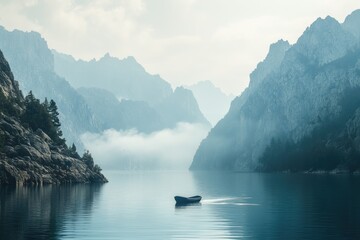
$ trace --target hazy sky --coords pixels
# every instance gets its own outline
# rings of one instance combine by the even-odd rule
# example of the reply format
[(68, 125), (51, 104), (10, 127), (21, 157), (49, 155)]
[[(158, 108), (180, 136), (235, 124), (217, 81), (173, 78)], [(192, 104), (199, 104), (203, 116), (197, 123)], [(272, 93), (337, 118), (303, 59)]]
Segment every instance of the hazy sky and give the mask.
[(201, 80), (210, 80), (226, 92), (238, 95), (248, 84), (248, 75), (266, 55), (269, 44), (282, 38), (294, 43), (304, 30), (318, 17), (332, 16), (342, 22), (347, 14), (360, 7), (360, 0), (255, 0), (251, 1), (237, 0), (72, 0), (0, 0), (0, 24), (11, 30), (15, 28), (23, 30), (32, 30), (40, 32), (47, 41), (50, 47), (62, 52), (71, 54), (75, 57), (84, 59), (99, 58), (107, 52), (114, 56), (121, 58), (132, 55), (152, 74), (158, 73), (174, 86), (191, 84)]

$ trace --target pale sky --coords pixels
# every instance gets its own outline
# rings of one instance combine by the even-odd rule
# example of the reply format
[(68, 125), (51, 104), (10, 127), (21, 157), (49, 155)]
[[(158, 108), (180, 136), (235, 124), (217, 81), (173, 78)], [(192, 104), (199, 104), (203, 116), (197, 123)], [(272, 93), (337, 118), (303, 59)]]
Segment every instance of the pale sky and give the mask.
[(333, 16), (340, 22), (354, 10), (360, 8), (360, 0), (255, 0), (251, 1), (237, 0), (72, 0), (0, 0), (0, 24), (9, 30), (15, 29), (39, 31), (47, 41), (50, 48), (87, 60), (101, 57), (107, 52), (121, 59), (131, 55), (152, 74), (158, 74), (173, 86), (188, 85), (204, 80), (209, 80), (226, 92), (238, 95), (248, 85), (249, 74), (266, 55), (269, 45), (281, 38), (293, 43), (311, 23), (319, 17)]

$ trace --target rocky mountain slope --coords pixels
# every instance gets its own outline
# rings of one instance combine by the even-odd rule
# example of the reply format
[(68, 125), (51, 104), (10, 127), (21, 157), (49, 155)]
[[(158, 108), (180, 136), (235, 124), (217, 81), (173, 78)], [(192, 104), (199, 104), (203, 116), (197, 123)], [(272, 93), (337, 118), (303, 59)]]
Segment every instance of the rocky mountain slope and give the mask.
[[(93, 163), (91, 156), (87, 153), (82, 158), (77, 154), (75, 149), (71, 149), (66, 146), (58, 132), (47, 132), (52, 134), (52, 139), (45, 132), (45, 126), (55, 127), (55, 122), (50, 122), (58, 119), (46, 112), (48, 108), (48, 104), (42, 104), (35, 98), (24, 99), (10, 69), (9, 65), (0, 50), (0, 160), (0, 184), (33, 184), (83, 182), (107, 182), (106, 178), (100, 173), (100, 168)], [(40, 124), (43, 129), (32, 129), (36, 124)]]
[[(234, 100), (228, 113), (211, 131), (208, 136), (201, 144), (195, 155), (191, 169), (227, 169), (245, 171), (282, 171), (286, 170), (297, 171), (314, 171), (342, 169), (346, 171), (355, 171), (358, 167), (359, 140), (358, 115), (360, 104), (355, 96), (360, 95), (360, 42), (359, 35), (360, 15), (358, 10), (347, 17), (343, 25), (330, 17), (323, 19), (318, 19), (309, 27), (305, 31), (295, 44), (291, 46), (286, 41), (280, 41), (271, 46), (268, 55), (252, 74), (249, 86), (242, 95)], [(288, 155), (282, 154), (287, 151), (292, 153)], [(279, 159), (277, 164), (273, 164), (275, 159)], [(354, 101), (349, 100), (349, 95), (353, 97)], [(333, 155), (332, 161), (327, 157)], [(297, 156), (296, 161), (292, 157)]]
[(26, 94), (32, 90), (35, 96), (43, 100), (47, 97), (49, 99), (54, 99), (59, 108), (60, 119), (63, 124), (63, 132), (69, 144), (75, 143), (78, 147), (82, 146), (78, 136), (87, 131), (96, 132), (100, 131), (100, 123), (95, 118), (90, 109), (85, 101), (67, 81), (56, 74), (54, 70), (54, 58), (51, 52), (48, 48), (46, 41), (37, 32), (24, 32), (16, 30), (9, 32), (0, 26), (0, 48), (12, 67), (15, 78), (19, 81), (20, 87)]

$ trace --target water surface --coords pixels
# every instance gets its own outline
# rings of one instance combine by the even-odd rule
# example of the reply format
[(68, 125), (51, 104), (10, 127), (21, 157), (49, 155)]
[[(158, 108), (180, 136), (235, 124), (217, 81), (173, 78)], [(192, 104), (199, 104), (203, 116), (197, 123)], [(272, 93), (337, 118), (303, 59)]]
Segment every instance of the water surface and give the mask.
[[(126, 172), (105, 172), (110, 182), (103, 185), (73, 185), (30, 187), (0, 187), (0, 239), (244, 239), (360, 239), (360, 176), (335, 175), (270, 174), (201, 172), (197, 173), (183, 172)], [(188, 196), (202, 194), (203, 199), (201, 204), (175, 208), (174, 195), (183, 195)]]

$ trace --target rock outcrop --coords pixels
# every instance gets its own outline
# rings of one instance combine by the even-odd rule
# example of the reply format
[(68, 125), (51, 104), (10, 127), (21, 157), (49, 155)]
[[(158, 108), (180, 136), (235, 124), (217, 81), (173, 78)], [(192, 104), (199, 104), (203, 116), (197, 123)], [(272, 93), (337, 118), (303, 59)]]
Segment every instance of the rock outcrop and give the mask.
[(0, 95), (1, 99), (0, 110), (0, 184), (16, 184), (20, 185), (27, 184), (66, 183), (107, 182), (106, 178), (100, 173), (100, 169), (92, 164), (87, 163), (78, 156), (70, 156), (69, 150), (65, 144), (59, 144), (54, 141), (45, 133), (40, 129), (33, 131), (22, 121), (20, 116), (25, 110), (24, 99), (16, 81), (15, 81), (9, 65), (0, 51)]

